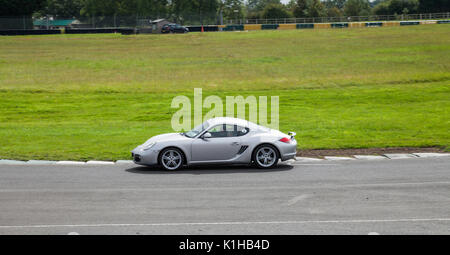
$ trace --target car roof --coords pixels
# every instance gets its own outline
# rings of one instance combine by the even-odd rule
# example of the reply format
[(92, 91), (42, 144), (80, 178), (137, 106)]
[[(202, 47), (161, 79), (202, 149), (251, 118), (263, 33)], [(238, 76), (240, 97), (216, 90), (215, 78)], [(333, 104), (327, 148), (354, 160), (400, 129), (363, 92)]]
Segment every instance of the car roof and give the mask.
[(208, 119), (207, 122), (211, 125), (209, 126), (214, 126), (220, 124), (227, 124), (238, 125), (244, 127), (254, 128), (263, 127), (254, 123), (243, 119), (228, 117), (215, 117), (217, 118)]

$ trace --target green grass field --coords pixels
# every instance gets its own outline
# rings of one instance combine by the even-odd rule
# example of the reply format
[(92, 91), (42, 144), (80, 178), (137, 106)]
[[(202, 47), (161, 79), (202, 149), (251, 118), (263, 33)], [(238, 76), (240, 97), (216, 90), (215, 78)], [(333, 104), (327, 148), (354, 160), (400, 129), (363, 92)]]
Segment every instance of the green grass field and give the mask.
[(450, 24), (391, 28), (300, 30), (214, 33), (194, 33), (183, 35), (67, 35), (0, 37), (0, 158), (19, 159), (34, 159), (109, 160), (129, 158), (129, 151), (153, 135), (171, 131), (170, 120), (176, 109), (169, 108), (172, 98), (178, 95), (193, 96), (193, 88), (203, 88), (204, 95), (279, 96), (280, 100), (280, 130), (285, 131), (296, 131), (300, 149), (440, 146), (448, 149), (450, 140)]

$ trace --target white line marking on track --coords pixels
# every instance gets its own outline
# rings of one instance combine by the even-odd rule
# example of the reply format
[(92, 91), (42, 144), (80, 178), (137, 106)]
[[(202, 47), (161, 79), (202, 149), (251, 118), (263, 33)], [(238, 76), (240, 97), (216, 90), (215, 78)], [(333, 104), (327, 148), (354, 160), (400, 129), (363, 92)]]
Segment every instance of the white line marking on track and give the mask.
[(288, 206), (291, 206), (299, 202), (300, 201), (310, 197), (312, 196), (308, 194), (303, 194), (298, 196), (297, 196), (289, 200), (287, 203)]
[(332, 166), (341, 165), (339, 164), (331, 164), (315, 163), (309, 163), (311, 164), (305, 163), (299, 163), (293, 162), (295, 163), (291, 163), (291, 165), (298, 165), (313, 166)]
[(450, 221), (450, 218), (410, 218), (408, 219), (369, 219), (347, 220), (315, 220), (293, 221), (288, 221), (244, 222), (191, 222), (169, 223), (115, 223), (93, 224), (72, 224), (50, 225), (27, 225), (5, 226), (0, 226), (0, 229), (15, 228), (50, 228), (73, 227), (119, 227), (142, 226), (182, 226), (205, 225), (247, 225), (278, 224), (324, 224), (331, 223), (335, 224), (348, 223), (381, 223), (404, 222), (429, 222), (433, 221), (444, 222)]

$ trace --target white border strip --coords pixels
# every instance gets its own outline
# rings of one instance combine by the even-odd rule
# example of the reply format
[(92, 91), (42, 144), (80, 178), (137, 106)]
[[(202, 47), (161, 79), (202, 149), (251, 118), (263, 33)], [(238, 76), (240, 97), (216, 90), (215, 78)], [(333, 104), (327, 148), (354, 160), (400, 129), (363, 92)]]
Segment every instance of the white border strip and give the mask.
[(262, 222), (264, 221), (254, 222), (198, 222), (164, 223), (113, 223), (91, 224), (72, 224), (50, 225), (27, 225), (5, 226), (0, 226), (0, 229), (23, 228), (50, 228), (73, 227), (119, 227), (142, 226), (183, 226), (206, 225), (252, 225), (275, 224), (323, 224), (332, 223), (336, 224), (355, 223), (380, 223), (403, 222), (429, 222), (433, 221), (444, 222), (450, 221), (450, 218), (408, 218), (406, 219), (368, 219), (346, 220), (315, 220), (293, 221), (270, 221)]

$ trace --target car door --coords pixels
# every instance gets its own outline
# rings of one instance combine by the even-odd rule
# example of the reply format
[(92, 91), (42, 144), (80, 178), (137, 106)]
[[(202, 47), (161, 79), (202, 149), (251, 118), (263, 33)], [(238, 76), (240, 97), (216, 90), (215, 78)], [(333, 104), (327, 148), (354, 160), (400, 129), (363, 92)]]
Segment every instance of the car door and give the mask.
[(212, 127), (207, 131), (211, 134), (211, 138), (207, 138), (203, 139), (199, 137), (194, 140), (191, 147), (192, 157), (192, 161), (199, 161), (203, 162), (216, 161), (226, 161), (235, 158), (240, 149), (241, 139), (237, 136), (236, 127), (237, 126), (233, 125), (220, 124)]
[(175, 30), (177, 33), (181, 33), (185, 31), (184, 30), (182, 26), (178, 25), (175, 26)]

